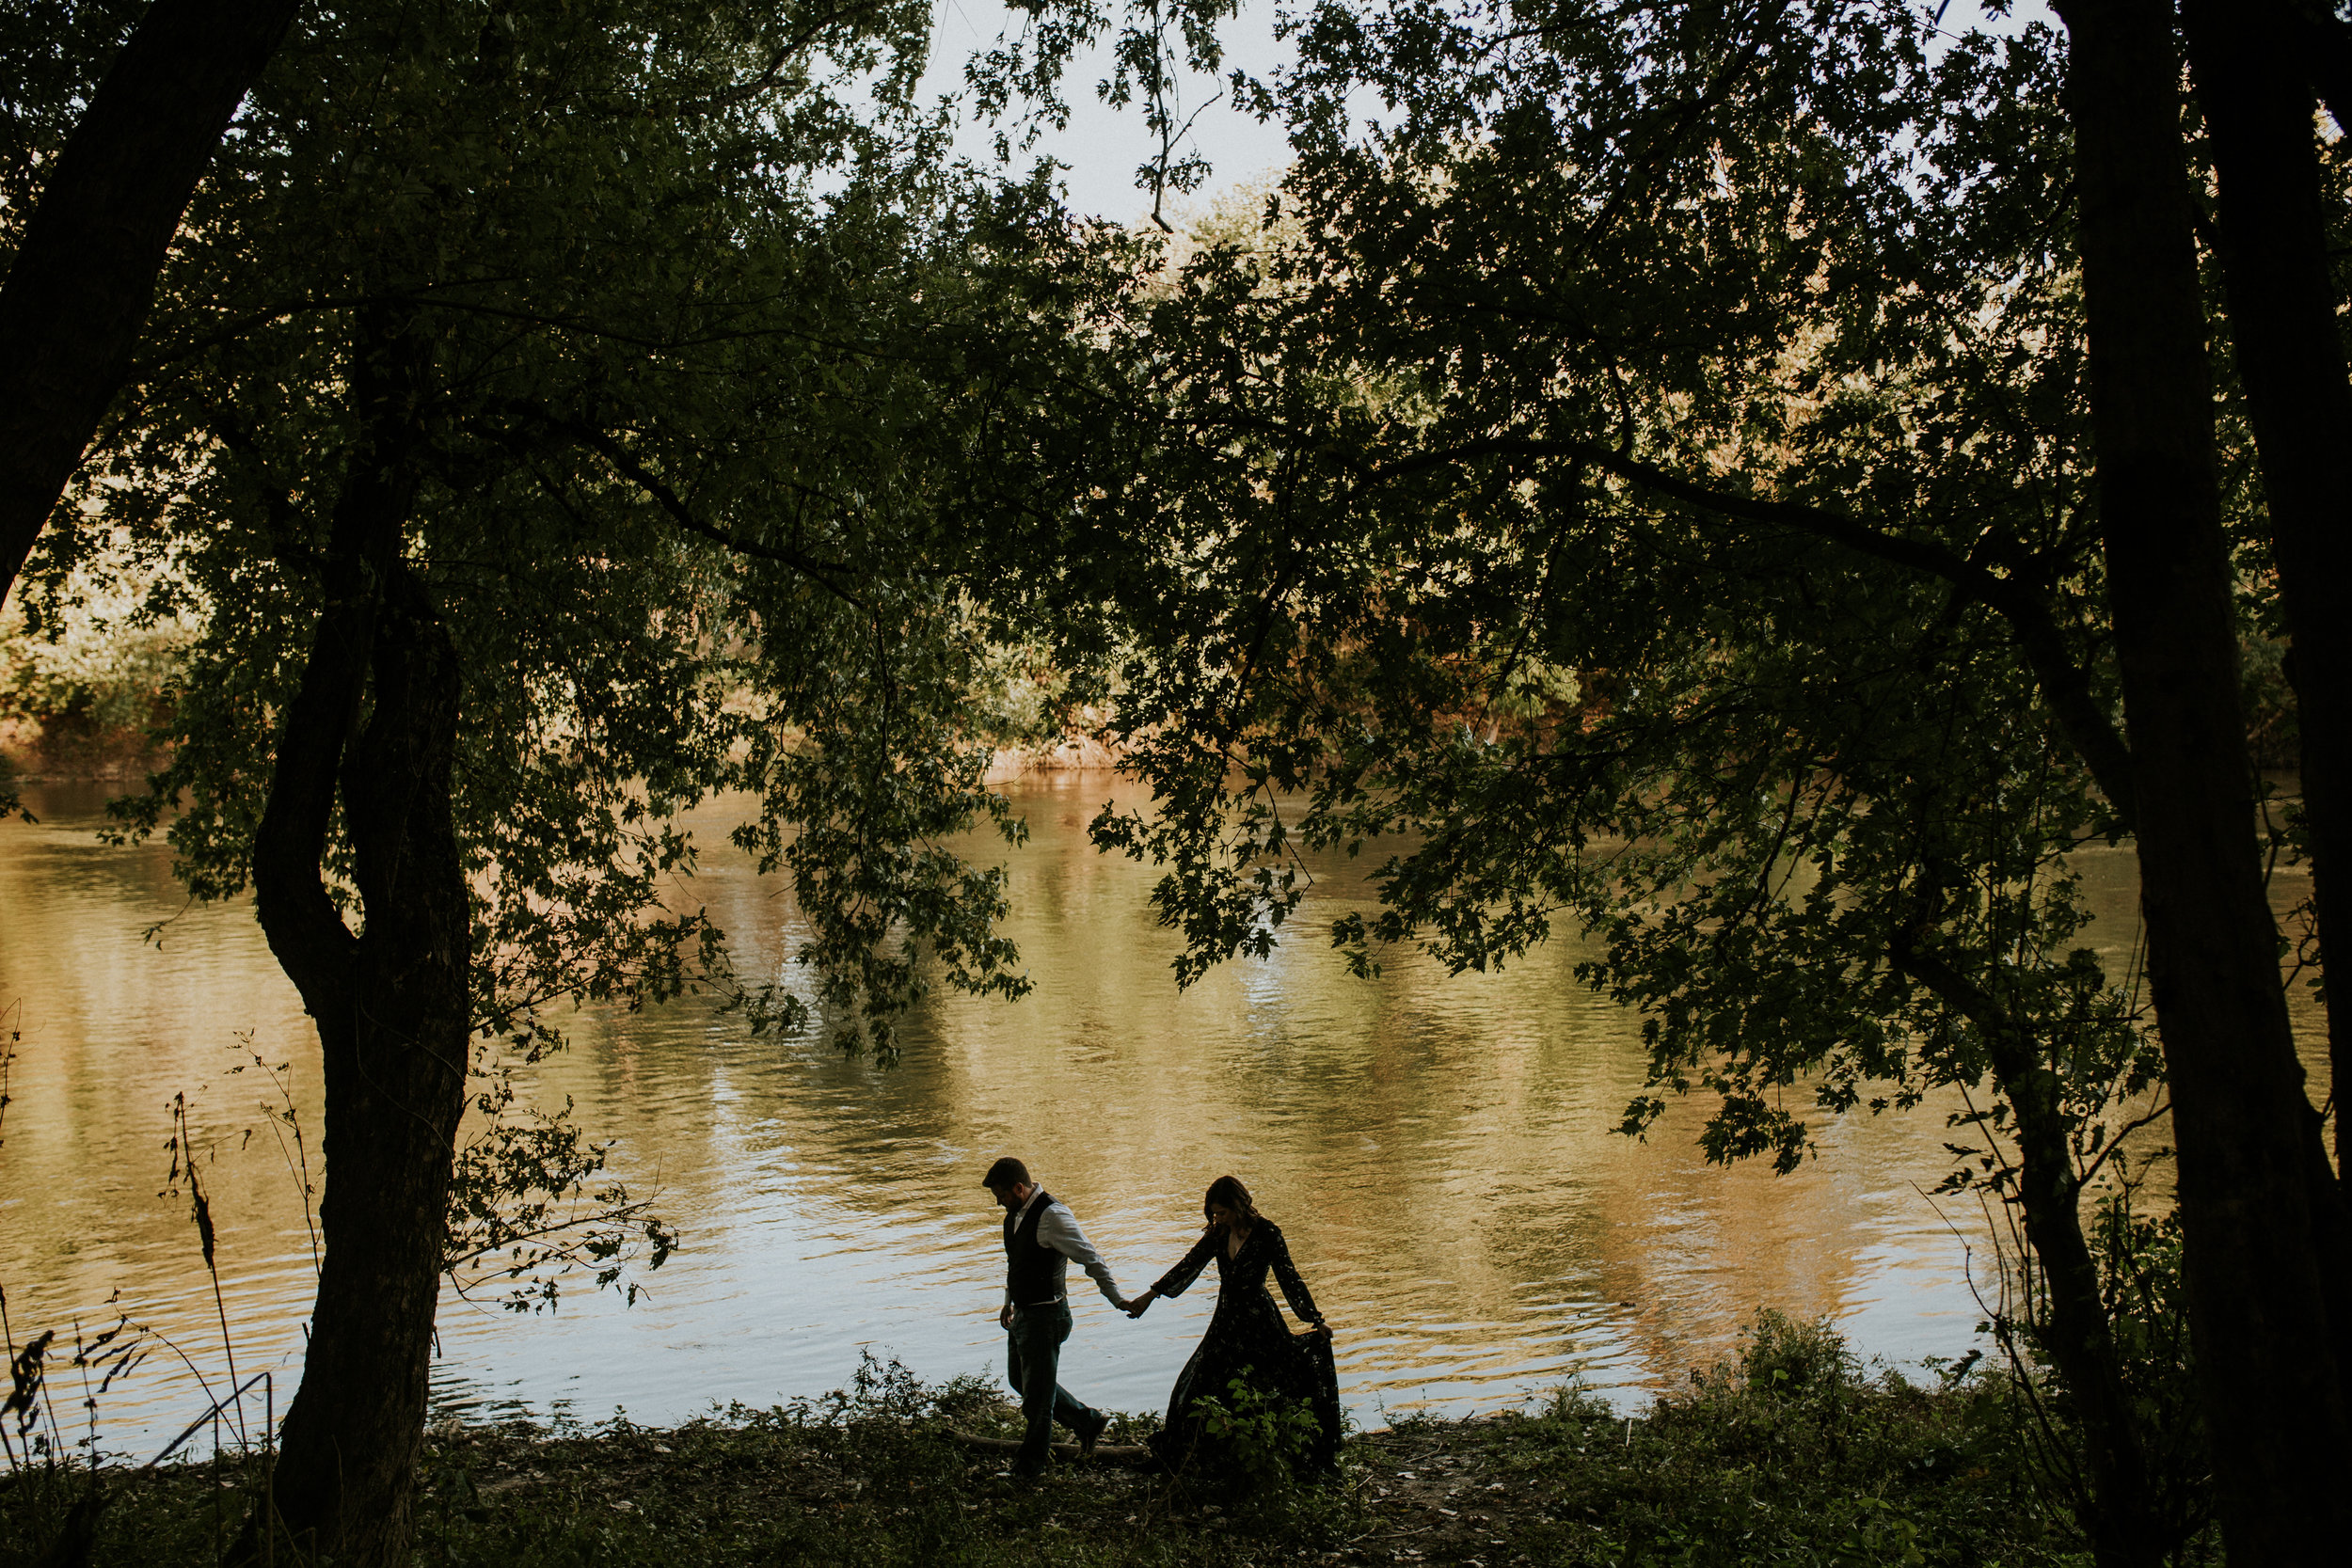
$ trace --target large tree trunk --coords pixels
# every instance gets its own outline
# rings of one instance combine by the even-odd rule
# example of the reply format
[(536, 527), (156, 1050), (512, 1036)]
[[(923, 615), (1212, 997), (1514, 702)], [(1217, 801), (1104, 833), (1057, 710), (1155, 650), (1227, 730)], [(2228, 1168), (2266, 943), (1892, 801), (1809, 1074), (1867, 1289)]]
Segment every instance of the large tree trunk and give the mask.
[(468, 906), (450, 802), (459, 685), (454, 651), (421, 588), (396, 566), (375, 626), (372, 717), (343, 764), (342, 796), (365, 919), (341, 1018), (319, 1017), (325, 1063), (326, 1187), (320, 1212), (326, 1251), (300, 1386), (287, 1414), (275, 1496), (289, 1534), (346, 1564), (405, 1564), (413, 1529), (411, 1497), (424, 1423), (433, 1328), (444, 1253), (453, 1147), (463, 1106), (468, 1037)]
[[(2234, 355), (2254, 433), (2292, 651), (2288, 666), (2298, 705), (2303, 807), (2312, 845), (2313, 896), (2322, 956), (2352, 951), (2352, 916), (2344, 915), (2352, 849), (2345, 792), (2352, 787), (2352, 629), (2339, 601), (2352, 579), (2352, 480), (2343, 457), (2352, 435), (2352, 393), (2328, 257), (2325, 199), (2312, 100), (2296, 44), (2304, 22), (2280, 0), (2221, 6), (2214, 0), (2191, 0), (2185, 8), (2194, 78), (2218, 181), (2219, 237)], [(2309, 1162), (2320, 1255), (2328, 1264), (2329, 1307), (2340, 1377), (2352, 1376), (2352, 1237), (2342, 1180), (2352, 1148), (2352, 994), (2332, 997), (2328, 1011), (2335, 1165), (2321, 1152)]]
[[(300, 691), (290, 707), (255, 856), (256, 903), (272, 946), (318, 1026), (325, 1062), (326, 1183), (321, 1216), (326, 1249), (301, 1383), (285, 1419), (275, 1496), (283, 1526), (305, 1550), (364, 1568), (406, 1561), (455, 1132), (462, 1113), (468, 1042), (469, 909), (450, 800), (460, 688), (455, 654), (428, 597), (399, 557), (414, 491), (399, 381), (382, 367), (397, 349), (373, 333), (353, 377), (370, 436), (354, 453), (329, 542), (325, 601)], [(365, 927), (355, 938), (329, 900), (321, 868), (338, 779)], [(373, 697), (365, 728), (350, 736), (363, 692)]]
[(107, 71), (48, 175), (0, 294), (0, 599), (4, 599), (127, 371), (169, 243), (232, 115), (279, 43), (297, 8), (294, 0), (156, 0)]
[(2153, 0), (2062, 0), (2072, 41), (2068, 94), (2075, 135), (2098, 499), (2137, 791), (2136, 829), (2152, 987), (2170, 1082), (2194, 1337), (2231, 1559), (2278, 1568), (2340, 1561), (2345, 1524), (2346, 1435), (2304, 1161), (2309, 1114), (2279, 978), (2276, 940), (2253, 831), (2252, 772), (2244, 732), (2229, 558), (2220, 518), (2204, 325), (2179, 117), (2180, 65), (2169, 7)]

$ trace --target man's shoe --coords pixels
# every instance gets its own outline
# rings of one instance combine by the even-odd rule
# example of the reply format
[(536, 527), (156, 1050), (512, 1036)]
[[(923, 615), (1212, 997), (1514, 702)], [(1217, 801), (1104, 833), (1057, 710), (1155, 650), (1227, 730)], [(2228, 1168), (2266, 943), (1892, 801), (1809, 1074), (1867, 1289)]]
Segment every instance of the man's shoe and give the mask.
[(1074, 1429), (1077, 1436), (1078, 1451), (1081, 1457), (1090, 1456), (1094, 1451), (1098, 1440), (1109, 1423), (1110, 1418), (1105, 1412), (1093, 1412), (1090, 1423), (1077, 1425)]

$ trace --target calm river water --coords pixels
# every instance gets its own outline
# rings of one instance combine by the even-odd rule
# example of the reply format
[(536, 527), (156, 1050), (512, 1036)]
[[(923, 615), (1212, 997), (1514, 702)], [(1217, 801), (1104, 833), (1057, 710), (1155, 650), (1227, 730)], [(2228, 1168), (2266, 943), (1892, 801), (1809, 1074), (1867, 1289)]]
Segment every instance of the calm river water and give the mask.
[[(1093, 853), (1083, 826), (1120, 782), (1104, 774), (1044, 774), (1013, 788), (1034, 837), (1010, 855), (1014, 934), (1038, 989), (1020, 1004), (943, 997), (917, 1021), (897, 1070), (843, 1061), (818, 1042), (758, 1037), (694, 1000), (644, 1015), (575, 1018), (573, 1050), (537, 1069), (531, 1091), (616, 1145), (612, 1165), (682, 1228), (686, 1243), (632, 1307), (579, 1279), (548, 1315), (444, 1300), (435, 1395), (448, 1412), (669, 1422), (736, 1401), (759, 1406), (843, 1386), (866, 1349), (931, 1378), (1000, 1370), (998, 1221), (977, 1180), (994, 1155), (1016, 1152), (1074, 1210), (1131, 1291), (1154, 1279), (1198, 1234), (1200, 1192), (1218, 1173), (1239, 1173), (1276, 1219), (1337, 1333), (1343, 1394), (1366, 1425), (1404, 1409), (1472, 1410), (1513, 1402), (1574, 1375), (1629, 1405), (1728, 1349), (1757, 1307), (1834, 1317), (1862, 1353), (1901, 1364), (1968, 1349), (1992, 1262), (1972, 1209), (1922, 1196), (1947, 1164), (1935, 1109), (1822, 1125), (1820, 1158), (1793, 1176), (1707, 1166), (1692, 1145), (1700, 1106), (1680, 1105), (1645, 1145), (1611, 1131), (1643, 1075), (1636, 1020), (1574, 983), (1570, 941), (1503, 974), (1454, 978), (1406, 954), (1372, 983), (1348, 977), (1318, 936), (1332, 916), (1370, 904), (1359, 865), (1327, 865), (1290, 942), (1268, 962), (1229, 966), (1180, 996), (1168, 970), (1176, 943), (1146, 907), (1152, 869)], [(294, 1095), (315, 1131), (319, 1068), (309, 1026), (245, 906), (184, 909), (165, 848), (112, 849), (94, 840), (103, 790), (56, 785), (30, 795), (40, 825), (0, 824), (0, 1026), (22, 1030), (0, 1151), (0, 1280), (15, 1337), (71, 1321), (96, 1331), (121, 1310), (163, 1334), (208, 1378), (220, 1376), (223, 1335), (183, 1199), (163, 1198), (172, 1096), (188, 1094), (216, 1215), (226, 1317), (241, 1375), (273, 1365), (292, 1389), (312, 1273), (301, 1199), (270, 1131), (240, 1041), (292, 1068)], [(1121, 1409), (1157, 1409), (1214, 1303), (1206, 1286), (1130, 1323), (1086, 1290), (1063, 1379), (1083, 1397)], [(727, 811), (695, 819), (708, 860), (679, 901), (703, 904), (753, 952), (778, 955), (795, 940), (789, 897), (723, 847)], [(103, 1445), (141, 1453), (202, 1408), (189, 1366), (162, 1349), (101, 1402)], [(2112, 914), (2095, 933), (2111, 949), (2133, 939), (2128, 855), (2085, 863)]]

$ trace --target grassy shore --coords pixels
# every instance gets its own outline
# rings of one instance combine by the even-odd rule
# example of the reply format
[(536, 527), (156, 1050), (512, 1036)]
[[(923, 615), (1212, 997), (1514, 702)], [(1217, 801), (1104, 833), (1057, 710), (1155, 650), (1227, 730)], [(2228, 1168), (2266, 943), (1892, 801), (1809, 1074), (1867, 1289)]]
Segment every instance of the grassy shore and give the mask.
[[(421, 1565), (1046, 1564), (1102, 1565), (1440, 1562), (1472, 1564), (1949, 1564), (1956, 1568), (2088, 1563), (2073, 1521), (2049, 1499), (2008, 1389), (1994, 1377), (1924, 1387), (1865, 1372), (1826, 1332), (1766, 1319), (1744, 1354), (1629, 1419), (1573, 1389), (1522, 1412), (1461, 1420), (1416, 1419), (1351, 1437), (1338, 1477), (1293, 1482), (1274, 1465), (1250, 1475), (1157, 1477), (1104, 1462), (1060, 1464), (1037, 1483), (1012, 1481), (1002, 1458), (965, 1440), (1015, 1433), (1015, 1417), (992, 1389), (972, 1382), (925, 1388), (893, 1368), (866, 1368), (851, 1389), (809, 1405), (726, 1412), (674, 1429), (442, 1426), (429, 1439), (415, 1559)], [(210, 1563), (258, 1481), (255, 1466), (198, 1465), (146, 1478), (108, 1477), (90, 1560), (101, 1564)], [(0, 1492), (0, 1563), (32, 1562), (51, 1543), (80, 1477), (23, 1480)], [(1150, 1423), (1122, 1418), (1104, 1441), (1136, 1441)]]

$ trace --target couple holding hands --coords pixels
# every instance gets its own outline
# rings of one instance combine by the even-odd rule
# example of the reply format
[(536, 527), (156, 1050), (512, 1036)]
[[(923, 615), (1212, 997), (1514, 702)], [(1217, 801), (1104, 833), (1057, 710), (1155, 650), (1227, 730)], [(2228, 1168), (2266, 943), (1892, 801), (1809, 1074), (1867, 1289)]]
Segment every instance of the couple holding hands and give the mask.
[[(991, 1166), (982, 1182), (1006, 1212), (1007, 1291), (999, 1322), (1009, 1334), (1009, 1381), (1020, 1396), (1026, 1429), (1013, 1473), (1034, 1477), (1049, 1461), (1051, 1424), (1057, 1419), (1076, 1435), (1082, 1451), (1090, 1451), (1109, 1417), (1079, 1402), (1057, 1384), (1058, 1356), (1073, 1326), (1065, 1282), (1067, 1263), (1077, 1262), (1113, 1306), (1138, 1319), (1155, 1299), (1181, 1294), (1214, 1259), (1221, 1286), (1210, 1327), (1175, 1382), (1164, 1428), (1152, 1442), (1163, 1461), (1173, 1464), (1196, 1439), (1193, 1405), (1203, 1397), (1224, 1398), (1236, 1376), (1255, 1390), (1298, 1400), (1314, 1414), (1320, 1431), (1310, 1458), (1319, 1469), (1331, 1464), (1341, 1426), (1328, 1329), (1294, 1265), (1279, 1227), (1258, 1214), (1245, 1186), (1230, 1174), (1213, 1181), (1204, 1197), (1205, 1232), (1182, 1259), (1139, 1297), (1123, 1297), (1106, 1262), (1086, 1239), (1070, 1209), (1036, 1184), (1022, 1161), (1005, 1157)], [(1295, 1313), (1312, 1327), (1311, 1334), (1292, 1335), (1265, 1286), (1271, 1272)]]

